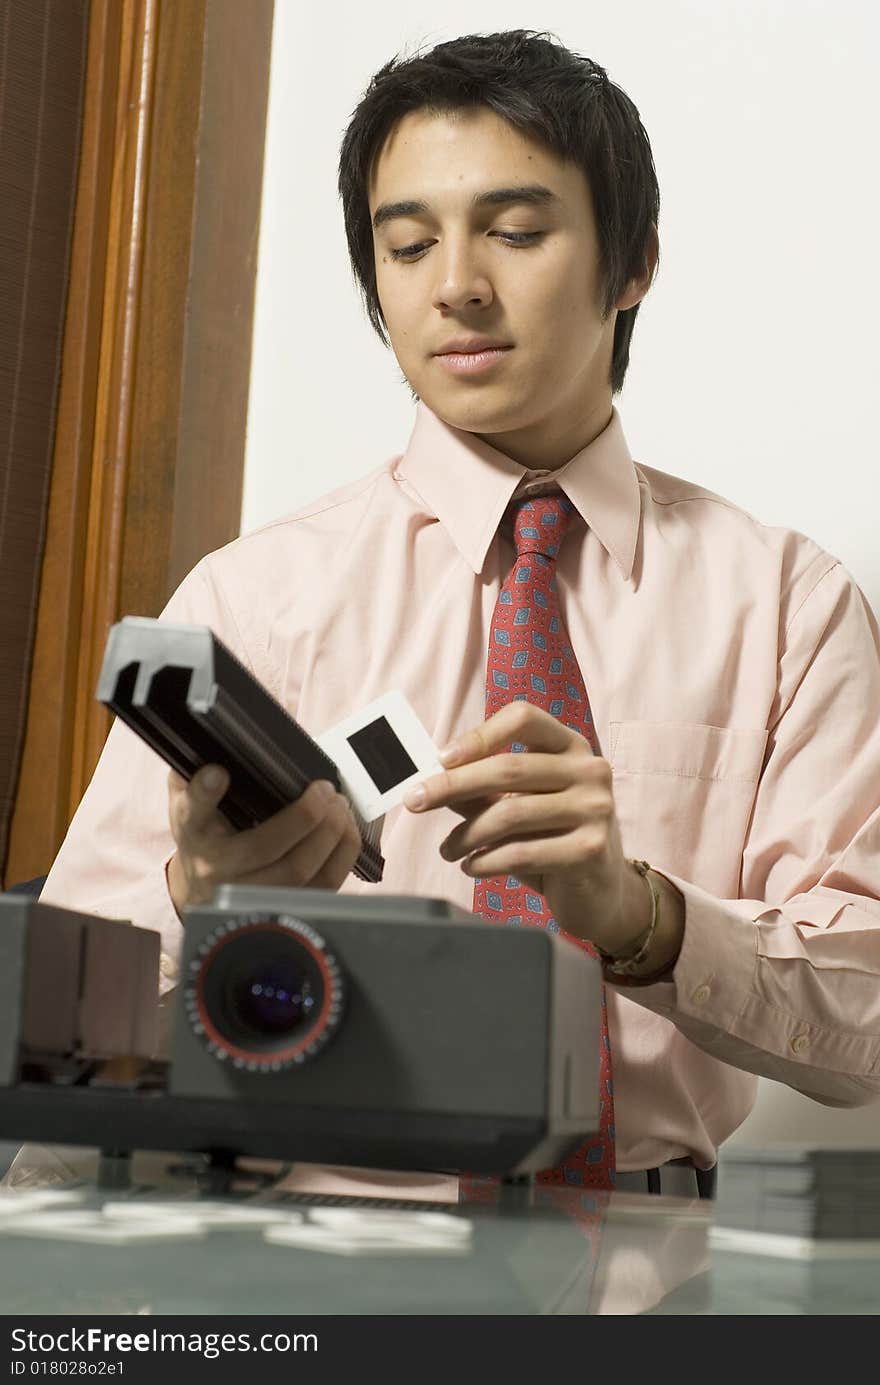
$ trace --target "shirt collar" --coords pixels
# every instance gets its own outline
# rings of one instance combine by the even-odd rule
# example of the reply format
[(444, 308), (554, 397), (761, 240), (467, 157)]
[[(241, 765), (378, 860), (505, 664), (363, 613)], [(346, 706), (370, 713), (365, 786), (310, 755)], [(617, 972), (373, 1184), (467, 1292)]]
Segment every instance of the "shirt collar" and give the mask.
[[(475, 573), (481, 572), (491, 540), (517, 487), (534, 474), (470, 432), (449, 426), (419, 400), (412, 435), (397, 468), (398, 474), (416, 491), (430, 513), (438, 519)], [(640, 520), (639, 479), (628, 448), (617, 409), (612, 404), (612, 417), (603, 432), (555, 472), (554, 478), (618, 566), (626, 580), (631, 576)]]

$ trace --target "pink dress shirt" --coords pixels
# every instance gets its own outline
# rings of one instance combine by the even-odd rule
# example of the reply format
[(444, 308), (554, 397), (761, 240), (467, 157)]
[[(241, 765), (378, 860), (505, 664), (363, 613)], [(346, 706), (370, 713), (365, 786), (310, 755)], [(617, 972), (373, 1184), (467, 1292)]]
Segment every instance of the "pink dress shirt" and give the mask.
[[(862, 1105), (880, 1096), (880, 633), (865, 595), (839, 560), (796, 531), (763, 523), (727, 499), (688, 481), (633, 461), (615, 408), (604, 431), (554, 475), (585, 523), (571, 523), (557, 566), (562, 611), (589, 694), (601, 754), (610, 762), (625, 854), (647, 860), (679, 888), (687, 905), (684, 943), (671, 979), (636, 990), (608, 987), (619, 1168), (631, 1171), (687, 1155), (704, 1168), (752, 1109), (759, 1073), (832, 1105)], [(207, 624), (313, 735), (393, 687), (404, 690), (438, 747), (483, 720), (487, 638), (496, 598), (515, 553), (501, 522), (510, 498), (535, 475), (469, 433), (449, 427), (419, 403), (408, 449), (359, 479), (203, 558), (165, 608), (168, 620)], [(118, 722), (44, 887), (43, 900), (135, 922), (162, 933), (163, 993), (176, 981), (182, 929), (168, 894), (164, 869), (175, 848), (168, 826), (167, 766)], [(383, 838), (386, 872), (379, 887), (348, 877), (343, 890), (439, 895), (470, 909), (474, 882), (438, 854), (438, 844), (460, 818), (447, 808), (419, 817), (400, 807), (387, 815)]]

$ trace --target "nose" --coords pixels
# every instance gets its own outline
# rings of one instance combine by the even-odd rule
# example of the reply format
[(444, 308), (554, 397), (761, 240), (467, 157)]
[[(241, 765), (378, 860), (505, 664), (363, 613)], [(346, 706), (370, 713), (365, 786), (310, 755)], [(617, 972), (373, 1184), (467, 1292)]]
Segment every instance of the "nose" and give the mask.
[(492, 285), (478, 254), (467, 242), (463, 240), (448, 240), (445, 245), (439, 242), (435, 249), (435, 263), (437, 275), (432, 297), (433, 306), (440, 308), (459, 309), (467, 305), (488, 305), (494, 296)]

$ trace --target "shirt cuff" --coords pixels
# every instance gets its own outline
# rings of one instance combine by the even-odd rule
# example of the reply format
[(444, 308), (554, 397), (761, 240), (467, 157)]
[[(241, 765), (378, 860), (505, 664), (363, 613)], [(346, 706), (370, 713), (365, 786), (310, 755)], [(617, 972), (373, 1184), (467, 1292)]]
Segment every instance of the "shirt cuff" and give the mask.
[(685, 927), (680, 953), (668, 977), (652, 985), (624, 991), (628, 998), (667, 1018), (692, 1019), (729, 1034), (753, 991), (757, 959), (757, 931), (751, 912), (752, 902), (720, 900), (699, 887), (669, 872), (652, 866), (652, 870), (666, 879), (680, 891), (685, 903)]
[[(624, 992), (628, 998), (667, 1019), (702, 1050), (724, 1062), (783, 1083), (827, 1104), (853, 1106), (876, 1100), (880, 1094), (880, 1062), (876, 1032), (856, 1028), (855, 1018), (841, 1007), (841, 999), (830, 983), (840, 972), (830, 967), (830, 979), (819, 974), (796, 1002), (778, 977), (775, 984), (787, 998), (783, 1005), (770, 1000), (774, 969), (782, 965), (766, 943), (766, 916), (786, 912), (752, 899), (720, 900), (694, 884), (664, 871), (658, 871), (680, 890), (685, 902), (685, 929), (681, 950), (669, 980)], [(840, 902), (823, 899), (788, 902), (791, 914), (829, 918), (840, 912)], [(809, 966), (806, 956), (792, 964)]]

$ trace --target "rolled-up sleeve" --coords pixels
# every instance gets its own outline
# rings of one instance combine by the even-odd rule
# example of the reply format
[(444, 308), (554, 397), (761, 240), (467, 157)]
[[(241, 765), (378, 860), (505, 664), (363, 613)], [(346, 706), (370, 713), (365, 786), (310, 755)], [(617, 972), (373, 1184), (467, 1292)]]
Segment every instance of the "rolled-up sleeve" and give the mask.
[(671, 980), (624, 992), (632, 999), (669, 1019), (698, 1047), (735, 1066), (784, 1083), (827, 1105), (858, 1106), (880, 1098), (880, 634), (873, 611), (854, 579), (836, 562), (818, 580), (791, 619), (781, 641), (778, 693), (742, 860), (740, 898), (723, 900), (663, 869), (685, 900), (685, 936)]

